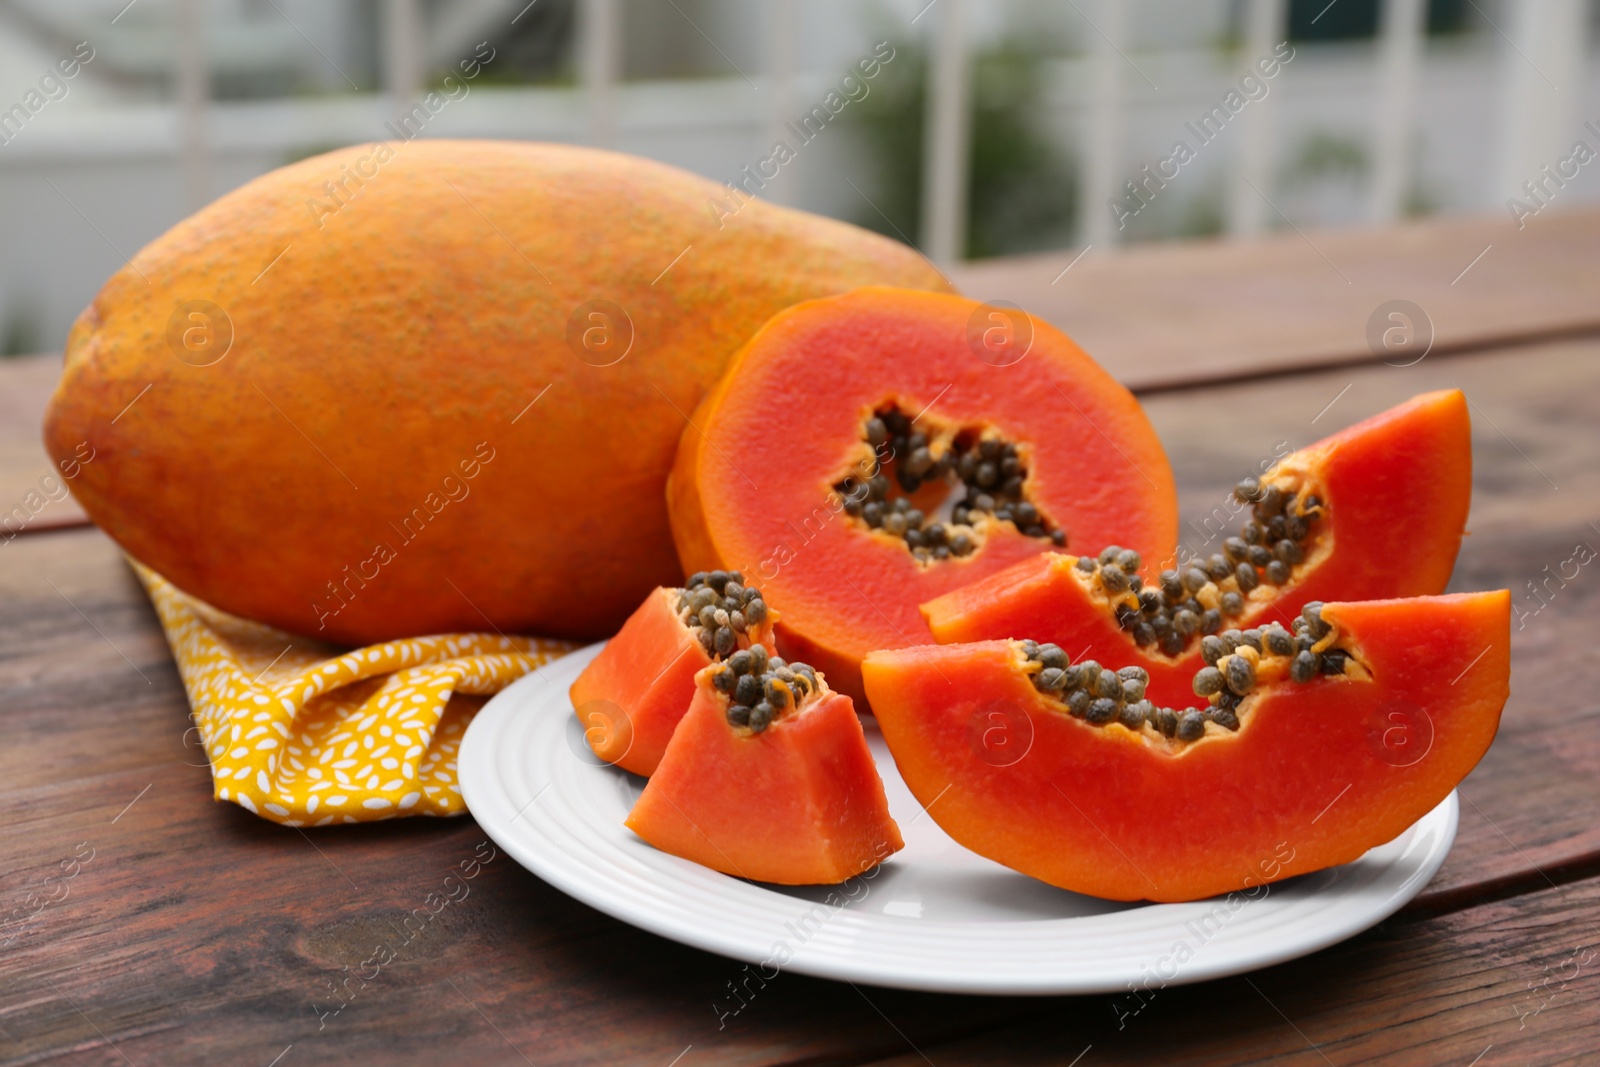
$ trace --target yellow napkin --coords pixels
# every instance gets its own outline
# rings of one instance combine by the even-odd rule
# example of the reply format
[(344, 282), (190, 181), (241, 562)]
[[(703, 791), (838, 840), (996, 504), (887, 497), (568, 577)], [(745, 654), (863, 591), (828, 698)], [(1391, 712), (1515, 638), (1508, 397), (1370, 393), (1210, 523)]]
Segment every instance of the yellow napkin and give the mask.
[(345, 652), (226, 614), (186, 594), (145, 566), (130, 561), (155, 605), (189, 697), (194, 721), (210, 761), (216, 799), (233, 802), (264, 818), (295, 827), (361, 822), (411, 815), (457, 815), (466, 811), (456, 773), (459, 741), (482, 701), (473, 696), (490, 694), (576, 647), (565, 642), (487, 634), (449, 634), (393, 641)]

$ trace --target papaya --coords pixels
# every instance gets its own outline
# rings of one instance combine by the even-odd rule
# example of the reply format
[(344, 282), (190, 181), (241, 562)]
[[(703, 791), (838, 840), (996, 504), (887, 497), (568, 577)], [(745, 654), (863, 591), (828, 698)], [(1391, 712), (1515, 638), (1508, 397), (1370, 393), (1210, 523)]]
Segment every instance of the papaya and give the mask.
[(918, 605), (1056, 547), (1118, 543), (1153, 553), (1177, 538), (1176, 491), (1165, 451), (1135, 398), (1059, 330), (1021, 314), (946, 294), (871, 286), (849, 294), (801, 303), (774, 316), (742, 347), (683, 433), (667, 488), (673, 535), (685, 570), (738, 569), (753, 576), (784, 614), (776, 629), (780, 652), (819, 666), (835, 688), (861, 701), (859, 662), (868, 651), (933, 642)]
[(697, 673), (693, 699), (625, 823), (639, 836), (661, 850), (733, 876), (777, 884), (836, 884), (876, 866), (903, 846), (903, 839), (889, 811), (883, 786), (850, 697), (830, 690), (824, 676), (805, 663), (789, 663), (757, 644)]
[(131, 555), (213, 606), (293, 632), (347, 644), (486, 627), (582, 640), (610, 635), (654, 586), (680, 582), (662, 490), (685, 419), (734, 351), (772, 314), (793, 303), (877, 283), (948, 289), (940, 274), (912, 249), (841, 223), (742, 197), (733, 212), (726, 187), (641, 158), (569, 146), (480, 141), (421, 140), (349, 147), (283, 167), (230, 192), (149, 244), (109, 280), (72, 328), (43, 436), (58, 460), (86, 442), (97, 456), (71, 487), (88, 514)]
[(681, 588), (660, 587), (653, 591), (573, 683), (568, 692), (590, 749), (601, 759), (644, 777), (654, 773), (676, 726), (693, 699), (696, 674), (713, 663), (724, 661), (756, 644), (773, 647), (771, 629), (778, 615), (768, 608), (757, 587), (742, 585), (743, 574), (716, 571), (692, 575)]
[[(1137, 552), (1112, 545), (1090, 557), (1053, 553), (1036, 556), (920, 605), (929, 630), (940, 644), (1027, 637), (1060, 645), (1074, 655), (1145, 668), (1153, 700), (1182, 701), (1201, 662), (1203, 648), (1225, 628), (1247, 629), (1293, 618), (1307, 602), (1420, 596), (1443, 593), (1452, 573), (1469, 511), (1472, 477), (1469, 412), (1461, 392), (1446, 390), (1421, 395), (1283, 458), (1259, 477), (1247, 477), (1236, 486), (1229, 510), (1240, 526), (1208, 556), (1181, 549), (1150, 582)], [(1215, 511), (1205, 524), (1211, 538), (1227, 532)]]
[(951, 838), (983, 856), (1061, 888), (1115, 900), (1187, 901), (1242, 890), (1354, 860), (1397, 835), (1444, 799), (1488, 750), (1509, 692), (1510, 592), (1495, 592), (1307, 605), (1291, 631), (1279, 624), (1237, 641), (1193, 679), (1205, 708), (1162, 708), (1143, 695), (1143, 670), (1072, 661), (1057, 644), (1004, 640), (876, 652), (864, 661), (864, 682), (887, 744), (910, 790)]

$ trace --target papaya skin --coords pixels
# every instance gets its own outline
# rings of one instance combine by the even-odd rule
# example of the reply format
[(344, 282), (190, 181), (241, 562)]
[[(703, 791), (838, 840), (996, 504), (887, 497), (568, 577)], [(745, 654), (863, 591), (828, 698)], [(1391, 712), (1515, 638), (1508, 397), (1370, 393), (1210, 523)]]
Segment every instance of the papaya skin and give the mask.
[[(792, 306), (769, 321), (733, 359), (725, 376), (705, 396), (684, 433), (668, 484), (669, 509), (680, 559), (686, 569), (736, 568), (749, 573), (784, 614), (776, 629), (781, 653), (823, 670), (835, 688), (863, 705), (860, 659), (872, 649), (922, 644), (933, 639), (918, 605), (1050, 549), (1049, 540), (1025, 536), (1008, 523), (994, 523), (973, 554), (923, 566), (900, 544), (845, 515), (830, 472), (846, 473), (862, 449), (861, 426), (878, 404), (893, 399), (910, 413), (931, 404), (930, 419), (961, 427), (990, 427), (1028, 449), (1028, 497), (1080, 546), (1120, 543), (1154, 558), (1177, 538), (1176, 490), (1166, 455), (1137, 400), (1064, 334), (1036, 320), (1029, 354), (1013, 366), (993, 367), (969, 350), (966, 331), (981, 305), (957, 296), (879, 287)], [(805, 391), (817, 403), (791, 403), (784, 384), (800, 374), (811, 376)], [(766, 395), (785, 398), (782, 407), (763, 404)]]
[[(1328, 507), (1313, 554), (1282, 588), (1259, 587), (1247, 598), (1245, 614), (1224, 623), (1241, 629), (1277, 621), (1287, 625), (1308, 602), (1422, 596), (1442, 593), (1448, 584), (1467, 523), (1472, 485), (1470, 417), (1464, 394), (1454, 389), (1422, 394), (1293, 453), (1280, 463), (1279, 470), (1303, 472)], [(1136, 644), (1130, 632), (1120, 627), (1111, 609), (1086, 589), (1070, 555), (1048, 553), (920, 605), (935, 640), (947, 644), (1016, 637), (1056, 643), (1077, 657), (1144, 667), (1150, 674), (1149, 698), (1159, 703), (1181, 706), (1192, 698), (1190, 682), (1203, 663), (1197, 642), (1175, 659)], [(1226, 530), (1205, 551), (1216, 551)]]
[[(1349, 862), (1396, 836), (1442, 801), (1476, 765), (1493, 741), (1510, 687), (1510, 592), (1501, 591), (1323, 605), (1322, 616), (1366, 670), (1305, 683), (1271, 682), (1244, 700), (1237, 733), (1214, 732), (1179, 748), (1116, 724), (1092, 727), (1036, 692), (1021, 669), (1017, 646), (1001, 641), (879, 652), (866, 658), (863, 677), (884, 737), (911, 792), (953, 839), (991, 859), (1062, 888), (1116, 900), (1186, 901), (1244, 889), (1255, 896), (1265, 883)], [(1032, 727), (1026, 754), (999, 767), (973, 743), (972, 718), (997, 700), (1011, 703)]]
[[(776, 311), (796, 302), (879, 282), (946, 290), (949, 284), (912, 249), (843, 224), (753, 200), (718, 218), (725, 187), (650, 161), (580, 147), (423, 139), (395, 147), (356, 146), (289, 165), (224, 196), (149, 245), (112, 277), (70, 331), (63, 376), (44, 420), (46, 449), (59, 461), (87, 441), (97, 456), (71, 486), (87, 513), (130, 554), (205, 601), (235, 614), (333, 642), (358, 643), (443, 631), (496, 629), (586, 640), (612, 633), (652, 588), (679, 579), (662, 490), (685, 418), (740, 344)], [(185, 302), (205, 300), (225, 311), (233, 344), (214, 364), (168, 344), (169, 321)], [(633, 343), (619, 363), (567, 340), (600, 323), (574, 313), (588, 301), (613, 301), (631, 320)]]

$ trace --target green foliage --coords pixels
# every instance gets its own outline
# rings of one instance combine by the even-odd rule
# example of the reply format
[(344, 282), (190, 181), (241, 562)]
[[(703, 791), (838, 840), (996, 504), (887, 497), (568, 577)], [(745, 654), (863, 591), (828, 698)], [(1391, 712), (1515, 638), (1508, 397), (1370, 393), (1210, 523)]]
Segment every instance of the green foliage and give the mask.
[[(973, 57), (968, 226), (965, 255), (974, 258), (1060, 247), (1069, 241), (1076, 200), (1075, 169), (1036, 122), (1042, 110), (1042, 56), (1022, 45), (1008, 42)], [(863, 134), (877, 172), (875, 208), (864, 208), (856, 222), (891, 236), (916, 235), (920, 216), (927, 67), (926, 53), (919, 44), (896, 43), (896, 56), (850, 119)]]

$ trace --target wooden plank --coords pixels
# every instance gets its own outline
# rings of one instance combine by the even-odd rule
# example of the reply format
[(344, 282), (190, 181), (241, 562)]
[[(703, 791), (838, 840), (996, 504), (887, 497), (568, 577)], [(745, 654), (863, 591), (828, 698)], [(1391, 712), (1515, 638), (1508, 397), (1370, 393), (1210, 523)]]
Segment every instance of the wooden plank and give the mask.
[(1094, 246), (1073, 266), (1080, 250), (969, 263), (949, 272), (960, 291), (982, 300), (1008, 300), (1064, 329), (1117, 378), (1138, 390), (1351, 361), (1377, 361), (1367, 341), (1368, 322), (1380, 305), (1402, 298), (1422, 307), (1432, 324), (1437, 356), (1453, 349), (1600, 329), (1600, 301), (1595, 301), (1593, 280), (1600, 261), (1600, 212), (1552, 210), (1528, 221), (1521, 232), (1507, 215), (1438, 218), (1377, 230), (1303, 231), (1288, 227), (1265, 239), (1225, 243), (1209, 241), (1137, 246), (1113, 252)]
[(88, 521), (81, 508), (64, 490), (66, 481), (45, 453), (41, 439), (41, 426), (46, 405), (61, 373), (60, 355), (38, 355), (0, 359), (0, 524), (0, 547), (17, 534), (81, 525)]
[[(879, 1067), (975, 1067), (982, 1064), (1035, 1065), (1206, 1067), (1276, 1064), (1310, 1067), (1353, 1064), (1396, 1067), (1424, 1064), (1481, 1067), (1592, 1064), (1600, 1041), (1600, 880), (1590, 880), (1418, 921), (1392, 921), (1329, 950), (1247, 976), (1161, 989), (1158, 978), (1136, 994), (1047, 1001), (1029, 1023), (946, 1045), (920, 1044)], [(1171, 974), (1174, 965), (1152, 960), (1152, 967)]]
[[(1011, 1048), (976, 1036), (1040, 1010), (1038, 1001), (920, 996), (782, 976), (721, 1030), (712, 1007), (739, 966), (641, 933), (569, 900), (500, 856), (481, 870), (467, 896), (410, 939), (401, 924), (483, 840), (472, 822), (415, 820), (302, 835), (213, 802), (200, 756), (184, 743), (188, 711), (153, 615), (112, 544), (93, 529), (17, 540), (0, 575), (0, 724), (9, 743), (0, 747), (0, 916), (31, 907), (81, 842), (94, 852), (60, 900), (29, 916), (0, 958), (0, 1064), (57, 1056), (120, 1062), (109, 1041), (136, 1063), (204, 1059), (267, 1063), (291, 1044), (294, 1056), (384, 1061), (403, 1040), (411, 1057), (548, 1062), (662, 1062), (694, 1045), (685, 1062), (859, 1062), (916, 1046), (947, 1049), (955, 1063), (972, 1048)], [(1515, 633), (1515, 688), (1499, 741), (1467, 783), (1461, 835), (1446, 868), (1414, 910), (1404, 953), (1379, 934), (1254, 980), (1320, 1043), (1441, 1063), (1404, 1042), (1435, 1040), (1425, 1005), (1504, 1011), (1507, 981), (1535, 981), (1578, 943), (1554, 946), (1536, 930), (1524, 946), (1493, 923), (1534, 897), (1453, 914), (1448, 909), (1583, 874), (1597, 859), (1591, 786), (1600, 758), (1594, 726), (1600, 667), (1580, 649), (1600, 613), (1600, 595), (1586, 570)], [(1149, 411), (1171, 448), (1189, 516), (1200, 516), (1281, 440), (1296, 446), (1425, 388), (1460, 383), (1476, 407), (1477, 498), (1456, 581), (1464, 587), (1515, 586), (1565, 557), (1598, 495), (1590, 408), (1600, 382), (1600, 342), (1590, 341), (1221, 388), (1150, 399)], [(1237, 981), (1171, 996), (1174, 1026), (1155, 1024), (1123, 1046), (1174, 1063), (1173, 1036), (1195, 1030), (1194, 1063), (1224, 1062), (1235, 1022), (1263, 1057), (1322, 1062)], [(325, 1021), (311, 1006), (389, 940), (404, 951)], [(1374, 1013), (1398, 1045), (1367, 1048), (1314, 1001), (1321, 996)], [(1075, 1055), (1058, 1022), (1018, 1033), (1044, 1036), (1059, 1063)], [(1110, 1011), (1103, 1001), (1050, 1002), (1051, 1019)], [(1524, 1046), (1513, 1017), (1505, 1047), (1544, 1054), (1565, 1045)], [(1590, 1018), (1549, 1029), (1592, 1042)], [(1444, 1048), (1473, 1031), (1458, 1019)], [(1410, 1000), (1411, 1015), (1384, 999)]]

